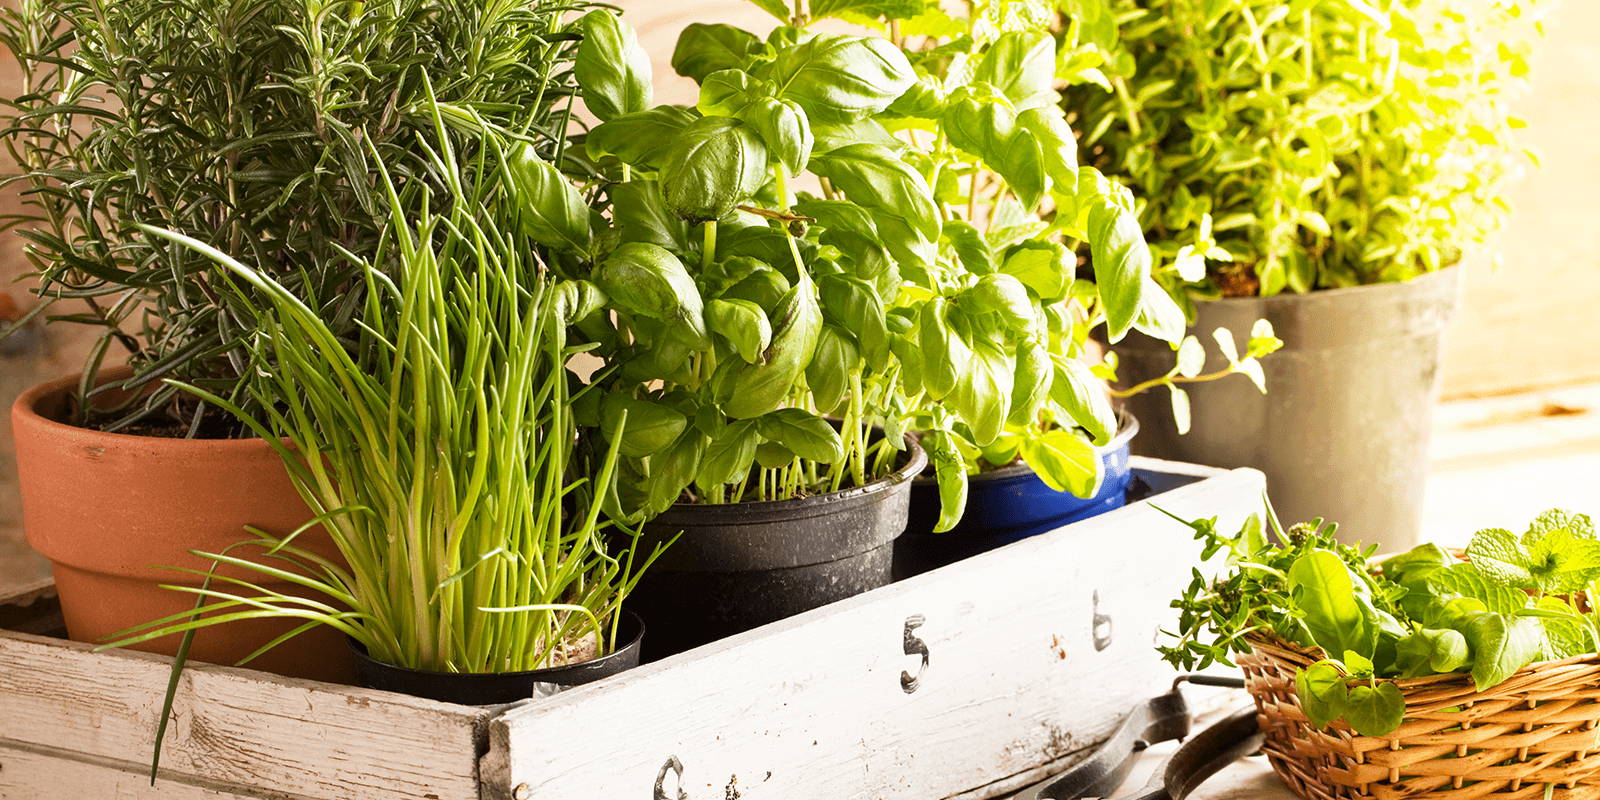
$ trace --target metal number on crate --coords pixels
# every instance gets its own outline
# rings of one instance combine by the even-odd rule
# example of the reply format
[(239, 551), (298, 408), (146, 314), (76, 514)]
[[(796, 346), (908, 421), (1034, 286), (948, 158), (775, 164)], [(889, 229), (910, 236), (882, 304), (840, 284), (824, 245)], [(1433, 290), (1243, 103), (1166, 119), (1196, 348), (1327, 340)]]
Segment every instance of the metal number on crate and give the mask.
[(903, 638), (904, 653), (909, 656), (920, 656), (921, 662), (915, 675), (905, 671), (902, 672), (900, 681), (903, 691), (909, 695), (918, 690), (920, 681), (930, 662), (929, 648), (921, 638), (915, 635), (914, 631), (925, 623), (925, 615), (913, 614), (905, 619)]
[[(653, 800), (688, 800), (688, 796), (682, 787), (683, 765), (678, 756), (674, 755), (669, 757), (659, 770), (654, 786)], [(669, 794), (665, 786), (669, 772), (675, 776), (677, 789), (675, 794)]]

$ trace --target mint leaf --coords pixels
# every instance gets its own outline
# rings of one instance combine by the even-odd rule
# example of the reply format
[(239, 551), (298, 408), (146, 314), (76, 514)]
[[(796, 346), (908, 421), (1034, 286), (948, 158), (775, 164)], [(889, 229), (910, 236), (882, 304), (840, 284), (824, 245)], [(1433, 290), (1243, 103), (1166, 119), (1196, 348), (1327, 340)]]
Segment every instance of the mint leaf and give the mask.
[(1600, 575), (1600, 541), (1576, 535), (1570, 528), (1558, 527), (1541, 532), (1531, 530), (1523, 538), (1529, 561), (1529, 569), (1538, 590), (1563, 594), (1579, 590)]
[(1566, 531), (1577, 538), (1595, 539), (1594, 523), (1589, 516), (1570, 512), (1559, 509), (1549, 509), (1534, 519), (1525, 538), (1538, 534), (1546, 534), (1560, 530)]
[(1479, 531), (1473, 536), (1466, 551), (1472, 562), (1487, 579), (1496, 584), (1515, 587), (1531, 587), (1535, 580), (1529, 568), (1531, 560), (1518, 537), (1510, 531), (1502, 528), (1488, 528)]
[(1491, 581), (1475, 560), (1471, 563), (1460, 563), (1428, 574), (1429, 580), (1447, 592), (1481, 602), (1487, 611), (1505, 614), (1513, 613), (1527, 605), (1527, 596), (1522, 590)]

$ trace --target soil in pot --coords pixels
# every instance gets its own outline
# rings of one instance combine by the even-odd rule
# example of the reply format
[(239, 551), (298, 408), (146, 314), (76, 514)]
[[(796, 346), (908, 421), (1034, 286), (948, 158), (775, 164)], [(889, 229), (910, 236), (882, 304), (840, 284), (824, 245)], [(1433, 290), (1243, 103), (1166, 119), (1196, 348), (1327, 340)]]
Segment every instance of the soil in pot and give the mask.
[(941, 509), (938, 488), (933, 477), (919, 477), (912, 483), (909, 521), (905, 535), (895, 542), (894, 579), (900, 580), (1124, 506), (1134, 477), (1130, 465), (1130, 442), (1140, 429), (1137, 420), (1124, 412), (1116, 437), (1098, 449), (1103, 476), (1100, 489), (1088, 499), (1050, 488), (1023, 462), (969, 477), (967, 509), (961, 521), (949, 531), (933, 533)]
[[(195, 596), (159, 587), (161, 583), (200, 586), (202, 578), (160, 567), (174, 566), (208, 570), (212, 563), (190, 554), (191, 549), (216, 552), (247, 538), (246, 524), (285, 535), (313, 516), (294, 488), (276, 451), (260, 439), (180, 439), (107, 433), (65, 424), (75, 377), (40, 385), (20, 396), (12, 409), (25, 532), (31, 546), (50, 560), (69, 636), (77, 641), (98, 642), (123, 629), (193, 609)], [(250, 662), (249, 667), (292, 676), (329, 680), (349, 680), (354, 667), (341, 633), (317, 627)], [(290, 620), (252, 620), (211, 627), (197, 633), (190, 656), (195, 661), (231, 665), (296, 625)], [(302, 533), (296, 543), (337, 561), (342, 559), (321, 528)], [(172, 655), (182, 638), (175, 635), (137, 645), (135, 649)], [(231, 568), (219, 572), (260, 583), (261, 575)], [(304, 593), (290, 583), (272, 583), (269, 588), (290, 593)], [(105, 380), (121, 377), (112, 371)]]
[(466, 705), (488, 705), (509, 703), (549, 694), (561, 689), (594, 682), (639, 665), (645, 626), (636, 613), (624, 611), (618, 626), (617, 647), (609, 654), (560, 666), (510, 673), (456, 673), (419, 670), (396, 666), (373, 659), (358, 643), (350, 641), (360, 685), (370, 688), (401, 693), (438, 701)]
[(911, 479), (925, 468), (926, 456), (909, 436), (908, 448), (894, 472), (869, 484), (832, 493), (775, 502), (750, 502), (721, 505), (679, 503), (646, 525), (639, 546), (643, 553), (683, 532), (644, 574), (629, 599), (629, 607), (641, 615), (652, 634), (644, 655), (652, 661), (889, 584), (892, 579), (893, 542), (906, 528)]

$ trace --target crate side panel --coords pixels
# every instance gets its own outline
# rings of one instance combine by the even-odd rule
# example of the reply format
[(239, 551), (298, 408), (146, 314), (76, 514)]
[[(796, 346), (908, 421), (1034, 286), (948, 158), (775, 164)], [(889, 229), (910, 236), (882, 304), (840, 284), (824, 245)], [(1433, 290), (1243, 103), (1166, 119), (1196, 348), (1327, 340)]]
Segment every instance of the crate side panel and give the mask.
[[(254, 786), (291, 796), (340, 800), (467, 800), (477, 797), (476, 759), (488, 711), (434, 703), (386, 693), (279, 677), (247, 670), (197, 664), (184, 672), (163, 752), (162, 768), (212, 784)], [(171, 659), (131, 652), (94, 653), (88, 645), (0, 630), (0, 740), (129, 767), (136, 774), (149, 761), (158, 715), (169, 674)]]
[[(1170, 617), (1169, 600), (1186, 584), (1198, 552), (1187, 529), (1154, 510), (1145, 502), (1011, 546), (544, 701), (513, 708), (493, 723), (483, 770), (487, 796), (571, 800), (605, 797), (796, 799), (929, 800), (1007, 783), (1102, 738), (1133, 702), (1165, 691), (1174, 673), (1151, 650), (1159, 629)], [(1259, 506), (1263, 482), (1258, 472), (1218, 472), (1153, 498), (1174, 514), (1219, 515), (1230, 525)]]
[(108, 797), (118, 800), (271, 800), (299, 800), (289, 796), (241, 789), (179, 783), (164, 779), (151, 787), (147, 770), (143, 772), (97, 763), (80, 761), (60, 755), (7, 746), (0, 742), (0, 800), (73, 800)]

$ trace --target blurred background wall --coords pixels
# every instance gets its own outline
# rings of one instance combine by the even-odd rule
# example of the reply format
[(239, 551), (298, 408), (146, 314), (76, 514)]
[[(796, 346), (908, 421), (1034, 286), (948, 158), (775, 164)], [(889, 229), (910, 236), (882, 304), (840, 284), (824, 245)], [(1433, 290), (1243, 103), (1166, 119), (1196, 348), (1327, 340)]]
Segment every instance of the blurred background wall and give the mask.
[[(1600, 379), (1600, 199), (1600, 148), (1593, 133), (1600, 128), (1600, 2), (1590, 0), (1565, 0), (1550, 20), (1550, 35), (1536, 63), (1536, 88), (1521, 108), (1529, 124), (1525, 142), (1539, 151), (1544, 163), (1510, 193), (1515, 212), (1499, 242), (1504, 264), (1495, 271), (1484, 256), (1471, 258), (1464, 304), (1451, 332), (1443, 379), (1446, 398), (1490, 394)], [(668, 63), (678, 31), (693, 20), (725, 22), (765, 30), (773, 21), (745, 0), (617, 0), (639, 32), (646, 48), (657, 57), (658, 101), (692, 102), (693, 84), (673, 74)], [(0, 348), (0, 407), (7, 408), (17, 393), (34, 382), (73, 371), (90, 338), (80, 329), (59, 325)], [(19, 515), (8, 425), (0, 425), (0, 569), (34, 569), (35, 565), (20, 560)], [(28, 270), (15, 235), (0, 235), (0, 317), (28, 306), (27, 284), (14, 281)], [(7, 58), (0, 65), (0, 94), (13, 95), (18, 88), (16, 65)], [(14, 213), (18, 202), (14, 188), (0, 195), (0, 214)], [(0, 172), (11, 173), (15, 165), (0, 162)]]

